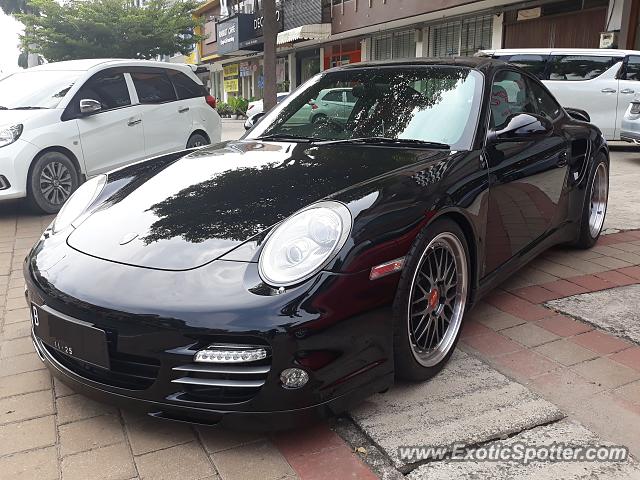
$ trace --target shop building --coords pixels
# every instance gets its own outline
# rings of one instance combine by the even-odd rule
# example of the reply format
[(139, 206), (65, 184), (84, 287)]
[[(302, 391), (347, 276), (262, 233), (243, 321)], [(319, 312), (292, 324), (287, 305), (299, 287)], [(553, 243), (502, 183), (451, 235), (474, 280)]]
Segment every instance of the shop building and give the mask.
[[(540, 47), (565, 48), (599, 48), (603, 37), (609, 38), (602, 45), (635, 48), (638, 43), (638, 15), (640, 0), (432, 0), (279, 0), (277, 4), (279, 31), (277, 69), (278, 91), (291, 91), (321, 70), (361, 61), (434, 56), (443, 57), (474, 54), (483, 49)], [(197, 61), (209, 69), (208, 85), (215, 96), (224, 100), (235, 95), (247, 98), (262, 98), (263, 80), (262, 0), (209, 0), (196, 13), (204, 18), (204, 33), (209, 36), (197, 48)]]

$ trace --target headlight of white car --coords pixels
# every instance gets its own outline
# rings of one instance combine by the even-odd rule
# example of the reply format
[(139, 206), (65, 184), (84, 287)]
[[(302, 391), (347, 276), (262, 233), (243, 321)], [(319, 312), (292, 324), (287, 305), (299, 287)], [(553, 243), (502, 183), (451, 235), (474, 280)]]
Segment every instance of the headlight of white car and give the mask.
[(352, 225), (352, 217), (347, 207), (337, 202), (327, 201), (318, 203), (298, 212), (284, 221), (269, 235), (259, 260), (259, 270), (261, 277), (267, 284), (275, 286), (286, 286), (298, 283), (309, 278), (318, 272), (335, 256), (345, 243), (350, 233)]
[(107, 175), (99, 175), (82, 184), (69, 198), (64, 204), (53, 223), (53, 233), (58, 232), (73, 224), (85, 211), (97, 197), (100, 194), (106, 183)]
[(1, 129), (0, 130), (0, 147), (8, 145), (15, 142), (19, 138), (22, 133), (23, 129), (23, 124), (17, 124)]

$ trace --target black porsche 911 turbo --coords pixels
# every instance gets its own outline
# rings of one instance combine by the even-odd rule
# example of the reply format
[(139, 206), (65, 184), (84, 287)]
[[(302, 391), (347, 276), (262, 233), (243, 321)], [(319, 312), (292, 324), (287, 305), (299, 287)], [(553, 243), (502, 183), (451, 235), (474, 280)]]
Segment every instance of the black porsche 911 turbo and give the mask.
[[(319, 416), (339, 413), (372, 394), (388, 388), (398, 378), (419, 381), (432, 377), (446, 364), (456, 345), (465, 312), (486, 293), (547, 248), (564, 242), (584, 249), (594, 245), (603, 227), (608, 195), (608, 148), (598, 128), (570, 116), (535, 77), (495, 59), (418, 60), (351, 65), (329, 70), (312, 78), (262, 119), (242, 139), (154, 158), (90, 179), (75, 192), (25, 260), (26, 296), (32, 313), (34, 347), (53, 374), (80, 392), (161, 418), (247, 429), (283, 429), (303, 424)], [(311, 118), (309, 104), (325, 89), (340, 89), (343, 98), (326, 118)]]

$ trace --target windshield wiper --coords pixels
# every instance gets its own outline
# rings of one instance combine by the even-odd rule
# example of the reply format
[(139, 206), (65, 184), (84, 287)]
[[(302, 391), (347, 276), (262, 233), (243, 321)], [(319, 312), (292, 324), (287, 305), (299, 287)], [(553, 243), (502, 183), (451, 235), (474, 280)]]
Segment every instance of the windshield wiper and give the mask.
[(427, 148), (450, 149), (450, 145), (444, 143), (427, 141), (416, 139), (408, 139), (380, 137), (360, 137), (348, 139), (331, 140), (315, 142), (315, 145), (353, 144), (380, 145), (416, 146), (417, 147)]
[(33, 106), (22, 106), (20, 107), (16, 107), (9, 109), (12, 110), (32, 110), (43, 109), (47, 109), (47, 107)]
[(298, 136), (289, 134), (281, 133), (278, 134), (274, 134), (256, 137), (256, 140), (276, 140), (287, 141), (300, 142), (304, 142), (308, 143), (317, 139), (310, 137)]

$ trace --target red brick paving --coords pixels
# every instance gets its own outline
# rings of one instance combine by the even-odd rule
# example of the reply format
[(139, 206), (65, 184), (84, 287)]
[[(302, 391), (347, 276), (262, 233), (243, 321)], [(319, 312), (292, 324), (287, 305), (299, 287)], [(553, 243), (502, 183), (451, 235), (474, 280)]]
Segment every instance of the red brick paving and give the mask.
[(561, 337), (569, 337), (587, 332), (594, 328), (589, 325), (578, 321), (563, 315), (558, 314), (553, 316), (546, 318), (536, 322), (537, 325)]
[(597, 277), (594, 275), (581, 275), (583, 276), (571, 277), (568, 280), (573, 283), (574, 283), (583, 287), (589, 291), (596, 291), (608, 289), (616, 287), (617, 285), (604, 279)]
[(557, 294), (556, 297), (557, 298), (565, 297), (589, 292), (590, 290), (581, 286), (566, 280), (561, 279), (556, 281), (543, 284), (542, 287), (548, 290)]
[(521, 344), (513, 341), (498, 333), (491, 331), (492, 332), (482, 335), (472, 336), (464, 339), (464, 343), (468, 345), (480, 353), (488, 357), (492, 357), (515, 352), (524, 348)]
[(615, 270), (611, 270), (600, 273), (594, 274), (599, 278), (603, 279), (612, 283), (616, 286), (625, 286), (638, 283), (637, 280), (624, 274), (619, 271)]
[(516, 352), (496, 357), (495, 363), (506, 368), (519, 377), (529, 379), (557, 369), (561, 367), (560, 365), (535, 352), (528, 350), (521, 350)]
[(521, 298), (534, 303), (542, 303), (559, 298), (558, 294), (547, 289), (542, 286), (535, 285), (518, 289), (511, 292)]
[(632, 368), (640, 371), (640, 347), (632, 347), (619, 352), (612, 355), (609, 358), (617, 362)]
[(335, 433), (325, 424), (320, 424), (309, 429), (286, 432), (274, 436), (272, 441), (295, 471), (301, 480), (370, 479), (378, 478), (358, 457), (340, 436)]
[(539, 320), (548, 316), (549, 314), (548, 309), (530, 302), (507, 292), (497, 292), (499, 293), (494, 293), (487, 297), (486, 302), (505, 312), (512, 314), (527, 321), (532, 321)]
[(621, 351), (630, 347), (631, 345), (627, 342), (607, 333), (595, 330), (578, 335), (570, 339), (573, 342), (591, 350), (601, 355), (605, 355)]

